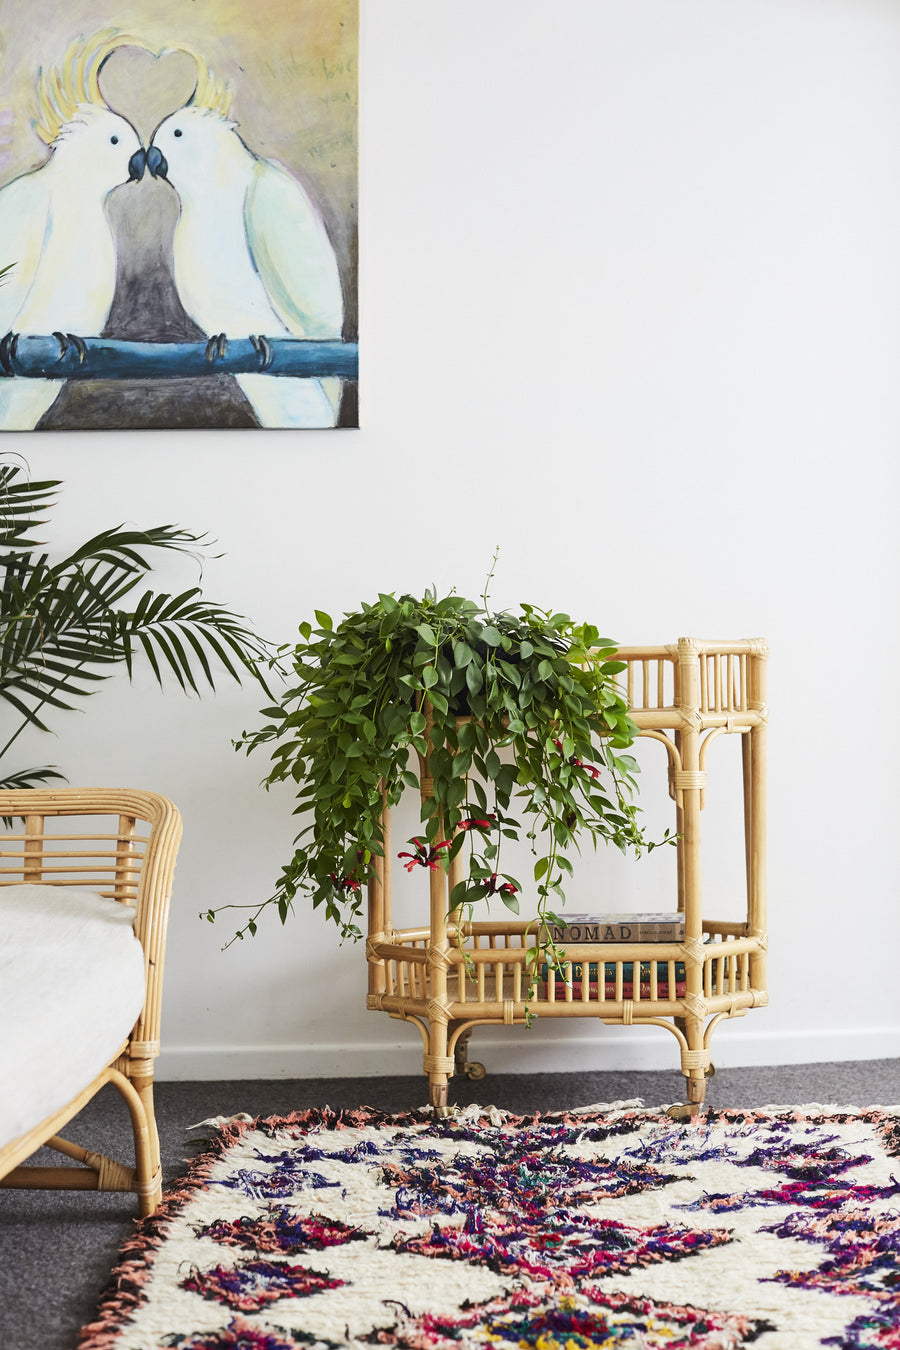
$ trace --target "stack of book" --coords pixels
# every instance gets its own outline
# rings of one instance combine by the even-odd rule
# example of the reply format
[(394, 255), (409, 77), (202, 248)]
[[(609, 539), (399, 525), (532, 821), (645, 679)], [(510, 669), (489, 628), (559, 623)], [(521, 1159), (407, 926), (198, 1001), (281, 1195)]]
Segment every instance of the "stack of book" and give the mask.
[[(588, 995), (590, 999), (599, 997), (599, 963), (574, 963), (552, 972), (556, 998), (566, 998), (566, 988), (571, 987), (573, 998), (582, 999), (585, 966), (589, 984)], [(653, 996), (651, 980), (651, 965), (655, 965), (657, 978), (656, 998), (670, 998), (668, 963), (661, 961), (639, 963), (640, 997), (645, 1000)], [(634, 967), (632, 962), (623, 962), (622, 967), (622, 991), (620, 997), (624, 999), (634, 999)], [(616, 999), (616, 964), (604, 962), (604, 995), (606, 999)], [(673, 997), (683, 997), (686, 991), (684, 962), (675, 962), (675, 980)], [(546, 964), (541, 967), (542, 993), (545, 997), (550, 989), (551, 968)]]
[[(553, 943), (563, 948), (573, 944), (655, 942), (678, 942), (684, 939), (684, 913), (647, 913), (621, 914), (569, 914), (563, 923), (548, 925)], [(566, 989), (571, 988), (573, 998), (582, 999), (586, 967), (589, 999), (599, 997), (600, 966), (603, 966), (604, 998), (634, 999), (634, 961), (622, 962), (622, 993), (616, 993), (616, 962), (585, 962), (573, 961), (553, 970), (545, 963), (541, 968), (542, 994), (547, 997), (552, 981), (556, 998), (566, 998)], [(639, 962), (639, 998), (646, 999), (653, 997), (651, 966), (656, 965), (656, 998), (682, 997), (686, 994), (685, 967), (681, 960), (674, 963), (674, 989), (669, 993), (669, 962), (660, 960)]]

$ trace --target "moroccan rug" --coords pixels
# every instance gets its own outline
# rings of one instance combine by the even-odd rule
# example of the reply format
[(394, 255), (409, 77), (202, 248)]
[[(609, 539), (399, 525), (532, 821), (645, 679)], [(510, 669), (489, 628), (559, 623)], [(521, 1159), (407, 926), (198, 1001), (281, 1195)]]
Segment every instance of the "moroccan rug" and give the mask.
[(497, 1350), (595, 1350), (623, 1346), (628, 1350), (706, 1350), (900, 1347), (900, 1185), (894, 1176), (900, 1144), (900, 1108), (769, 1107), (762, 1111), (711, 1110), (694, 1122), (674, 1122), (664, 1114), (617, 1103), (614, 1107), (521, 1118), (475, 1107), (443, 1121), (422, 1113), (388, 1116), (373, 1110), (312, 1110), (289, 1117), (225, 1121), (176, 1190), (126, 1245), (96, 1320), (82, 1331), (81, 1350), (282, 1350), (385, 1346), (432, 1350), (490, 1346)]

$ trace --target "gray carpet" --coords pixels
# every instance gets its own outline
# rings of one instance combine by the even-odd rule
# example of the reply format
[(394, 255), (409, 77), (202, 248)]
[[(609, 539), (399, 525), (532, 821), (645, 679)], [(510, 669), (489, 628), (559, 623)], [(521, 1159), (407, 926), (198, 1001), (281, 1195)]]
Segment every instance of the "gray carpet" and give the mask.
[[(122, 1242), (131, 1229), (136, 1209), (133, 1196), (67, 1192), (22, 1192), (0, 1190), (0, 1350), (75, 1350), (79, 1328), (91, 1319)], [(163, 1083), (156, 1090), (165, 1186), (181, 1173), (192, 1151), (188, 1127), (212, 1116), (245, 1112), (255, 1115), (282, 1114), (307, 1107), (370, 1105), (389, 1112), (413, 1109), (428, 1100), (422, 1077), (403, 1078)], [(722, 1070), (710, 1085), (707, 1100), (714, 1107), (758, 1107), (773, 1103), (813, 1103), (861, 1106), (900, 1104), (900, 1059), (801, 1066)], [(492, 1103), (516, 1113), (559, 1109), (624, 1098), (641, 1098), (648, 1107), (683, 1100), (682, 1079), (678, 1072), (492, 1075), (482, 1082), (452, 1081), (451, 1100), (457, 1104)], [(130, 1127), (126, 1111), (114, 1090), (106, 1088), (65, 1132), (73, 1140), (126, 1161), (130, 1156)]]

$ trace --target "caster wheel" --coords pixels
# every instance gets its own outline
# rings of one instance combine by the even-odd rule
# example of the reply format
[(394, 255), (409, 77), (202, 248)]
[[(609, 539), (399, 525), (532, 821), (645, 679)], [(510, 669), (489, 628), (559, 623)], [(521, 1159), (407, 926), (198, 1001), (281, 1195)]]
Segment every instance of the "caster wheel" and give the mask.
[(665, 1109), (665, 1115), (674, 1120), (680, 1120), (689, 1118), (690, 1114), (690, 1107), (687, 1103), (682, 1105), (673, 1105)]
[(714, 1078), (717, 1072), (716, 1067), (714, 1063), (710, 1063), (710, 1064), (705, 1071), (705, 1077), (708, 1079)]
[(700, 1104), (688, 1103), (673, 1105), (666, 1109), (665, 1115), (674, 1120), (689, 1120), (694, 1118), (701, 1113), (701, 1108)]
[(466, 1077), (472, 1081), (476, 1081), (486, 1078), (486, 1068), (482, 1063), (475, 1061), (466, 1064), (464, 1071)]

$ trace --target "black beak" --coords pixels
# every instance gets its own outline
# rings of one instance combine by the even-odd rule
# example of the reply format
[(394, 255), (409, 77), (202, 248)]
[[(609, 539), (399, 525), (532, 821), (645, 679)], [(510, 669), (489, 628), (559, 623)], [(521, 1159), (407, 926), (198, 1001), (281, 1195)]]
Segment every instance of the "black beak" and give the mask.
[(167, 178), (168, 168), (167, 162), (163, 154), (154, 144), (146, 152), (146, 164), (152, 176), (165, 179)]
[(129, 161), (128, 169), (129, 171), (129, 179), (133, 181), (140, 181), (143, 177), (147, 161), (147, 152), (142, 148), (135, 152)]

